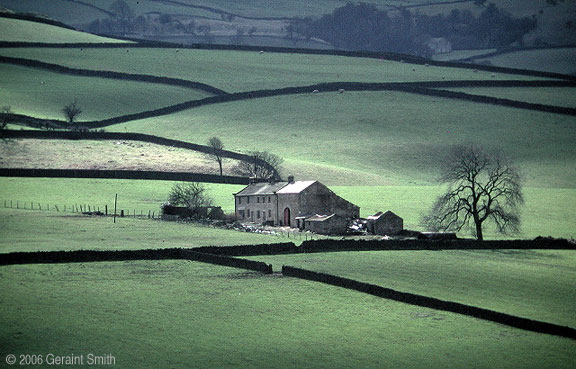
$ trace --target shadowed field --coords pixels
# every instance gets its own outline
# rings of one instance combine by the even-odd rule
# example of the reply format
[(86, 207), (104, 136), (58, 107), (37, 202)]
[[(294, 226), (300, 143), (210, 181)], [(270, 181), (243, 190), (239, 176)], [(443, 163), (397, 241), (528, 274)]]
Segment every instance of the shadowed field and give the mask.
[(211, 367), (246, 366), (279, 368), (308, 366), (312, 363), (317, 367), (375, 367), (383, 365), (390, 367), (424, 366), (429, 367), (490, 367), (509, 364), (515, 366), (570, 366), (575, 346), (570, 340), (522, 331), (474, 319), (393, 302), (355, 292), (295, 279), (241, 272), (231, 268), (181, 261), (158, 261), (52, 265), (7, 266), (1, 268), (0, 297), (5, 302), (0, 307), (0, 316), (3, 322), (0, 338), (4, 343), (0, 353), (51, 352), (64, 355), (74, 346), (74, 353), (105, 352), (116, 356), (116, 365), (129, 368), (153, 368), (161, 366)]

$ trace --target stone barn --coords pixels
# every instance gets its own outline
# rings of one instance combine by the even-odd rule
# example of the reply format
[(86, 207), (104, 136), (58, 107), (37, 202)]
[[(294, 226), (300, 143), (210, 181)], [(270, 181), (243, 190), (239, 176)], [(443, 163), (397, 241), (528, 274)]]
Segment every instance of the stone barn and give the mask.
[(343, 234), (346, 232), (348, 225), (350, 221), (343, 217), (336, 214), (329, 215), (316, 215), (309, 217), (304, 220), (304, 228), (312, 232), (320, 234), (331, 235)]
[(281, 226), (297, 227), (302, 228), (304, 220), (317, 214), (335, 214), (347, 220), (356, 219), (359, 215), (359, 207), (338, 196), (327, 187), (317, 181), (294, 181), (294, 177), (289, 177), (288, 181), (270, 181), (262, 183), (252, 183), (239, 192), (235, 194), (235, 214), (240, 221), (250, 221), (258, 223), (264, 223)]
[(391, 211), (384, 212), (379, 212), (367, 218), (367, 228), (368, 232), (377, 235), (395, 235), (403, 230), (403, 219)]

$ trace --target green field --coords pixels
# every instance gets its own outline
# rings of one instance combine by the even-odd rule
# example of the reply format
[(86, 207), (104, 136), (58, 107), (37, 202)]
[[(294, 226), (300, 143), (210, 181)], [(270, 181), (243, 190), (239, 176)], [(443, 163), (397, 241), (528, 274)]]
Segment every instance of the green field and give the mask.
[(471, 305), (532, 319), (569, 326), (576, 328), (576, 251), (505, 250), (473, 251), (403, 251), (351, 252), (266, 256), (250, 257), (253, 259), (270, 263), (280, 271), (281, 265), (288, 265), (349, 278), (398, 290)]
[(489, 53), (497, 51), (495, 49), (481, 49), (477, 50), (454, 50), (448, 53), (444, 53), (433, 55), (432, 58), (433, 60), (444, 61), (453, 61), (466, 58), (472, 57)]
[(572, 74), (576, 73), (576, 67), (574, 63), (576, 56), (576, 48), (562, 48), (560, 49), (543, 49), (519, 51), (510, 53), (503, 54), (484, 59), (477, 59), (476, 62), (488, 62), (492, 65), (496, 66), (526, 69), (531, 70), (546, 71), (567, 74)]
[(0, 355), (25, 353), (70, 355), (110, 353), (116, 358), (116, 365), (127, 368), (260, 367), (275, 368), (298, 367), (420, 367), (435, 368), (458, 367), (570, 367), (573, 362), (575, 345), (571, 340), (527, 332), (462, 316), (402, 304), (355, 292), (301, 280), (243, 272), (230, 268), (180, 261), (137, 262), (9, 266), (0, 268), (0, 318), (2, 322)]
[[(185, 248), (203, 246), (224, 246), (281, 242), (285, 243), (286, 239), (270, 236), (231, 230), (216, 229), (206, 226), (148, 219), (120, 218), (114, 223), (112, 217), (95, 217), (52, 211), (0, 209), (0, 253), (19, 252), (70, 250), (118, 250), (172, 248)], [(26, 205), (30, 210), (30, 204)]]
[[(14, 168), (90, 169), (125, 170), (140, 170), (174, 172), (189, 172), (215, 174), (219, 174), (219, 168), (217, 162), (201, 152), (137, 141), (87, 140), (53, 140), (19, 139), (0, 144), (0, 166)], [(225, 158), (223, 162), (223, 173), (227, 175), (233, 175), (235, 167), (240, 161)]]
[(125, 49), (97, 49), (87, 48), (81, 49), (43, 48), (2, 48), (0, 55), (38, 60), (76, 68), (93, 69), (171, 77), (201, 82), (220, 88), (228, 92), (236, 92), (309, 85), (326, 82), (398, 82), (460, 80), (530, 80), (541, 79), (536, 77), (498, 73), (492, 77), (492, 72), (431, 66), (416, 65), (391, 61), (363, 58), (320, 55), (290, 54), (268, 52), (263, 54), (249, 51), (173, 49), (130, 48), (128, 53)]
[(230, 149), (239, 151), (268, 150), (286, 158), (286, 174), (294, 174), (301, 179), (313, 177), (331, 185), (429, 184), (438, 173), (438, 160), (451, 145), (472, 141), (490, 148), (502, 148), (517, 161), (525, 175), (527, 186), (572, 188), (576, 180), (574, 165), (576, 158), (576, 148), (572, 144), (576, 136), (575, 117), (463, 101), (396, 92), (347, 92), (343, 94), (334, 93), (306, 94), (265, 98), (205, 106), (165, 116), (135, 121), (108, 127), (112, 131), (135, 131), (194, 142), (203, 142), (216, 134)]
[[(75, 204), (80, 205), (95, 205), (103, 208), (107, 204), (110, 210), (114, 203), (115, 194), (118, 194), (118, 209), (143, 211), (147, 214), (148, 210), (158, 212), (162, 203), (167, 201), (170, 190), (176, 182), (166, 181), (140, 180), (75, 179), (55, 178), (9, 178), (1, 177), (0, 198), (2, 207), (4, 200), (12, 200), (15, 205), (17, 200), (24, 204), (30, 202), (70, 207)], [(240, 185), (205, 184), (209, 194), (217, 205), (222, 207), (225, 212), (234, 212), (234, 200), (232, 194), (240, 191), (244, 187)]]
[[(74, 205), (88, 205), (102, 209), (107, 205), (112, 209), (115, 194), (118, 193), (118, 208), (126, 211), (147, 214), (150, 210), (158, 214), (160, 204), (165, 201), (174, 182), (160, 181), (127, 180), (25, 178), (0, 178), (0, 207), (4, 206), (5, 200), (15, 208), (17, 201), (20, 207), (30, 207), (32, 201), (36, 210), (39, 202), (45, 210), (47, 205), (56, 205), (62, 210), (66, 204), (68, 210)], [(403, 217), (405, 228), (421, 230), (420, 218), (430, 207), (443, 188), (436, 186), (410, 186), (331, 186), (337, 194), (360, 206), (362, 216), (367, 216), (383, 210), (391, 210)], [(513, 236), (530, 239), (539, 236), (549, 236), (575, 238), (576, 216), (572, 210), (576, 205), (576, 189), (540, 188), (525, 188), (526, 206), (521, 209), (522, 223), (522, 234)], [(238, 192), (243, 186), (207, 184), (209, 195), (214, 198), (214, 203), (222, 208), (227, 214), (234, 211), (233, 193)], [(489, 228), (485, 236), (490, 239), (503, 238)], [(66, 234), (69, 227), (63, 226), (52, 231), (56, 234)], [(34, 224), (35, 217), (25, 217), (24, 224)], [(38, 233), (36, 237), (41, 238), (43, 233)], [(44, 213), (49, 216), (58, 214)], [(461, 236), (468, 236), (464, 231)]]
[(142, 82), (66, 75), (37, 69), (0, 63), (0, 99), (2, 106), (9, 105), (14, 113), (49, 119), (64, 119), (61, 109), (76, 99), (83, 112), (79, 117), (79, 121), (104, 119), (122, 115), (160, 108), (182, 102), (212, 96), (203, 91), (187, 88)]
[(13, 19), (5, 18), (0, 18), (0, 41), (21, 42), (61, 43), (124, 43), (125, 41), (104, 37), (97, 36), (92, 34), (71, 30), (56, 26), (36, 22)]
[(494, 87), (486, 88), (479, 87), (477, 88), (455, 88), (446, 90), (461, 92), (478, 95), (482, 95), (527, 102), (531, 103), (549, 105), (576, 108), (576, 88), (548, 88), (544, 87), (516, 88), (504, 87), (498, 88)]

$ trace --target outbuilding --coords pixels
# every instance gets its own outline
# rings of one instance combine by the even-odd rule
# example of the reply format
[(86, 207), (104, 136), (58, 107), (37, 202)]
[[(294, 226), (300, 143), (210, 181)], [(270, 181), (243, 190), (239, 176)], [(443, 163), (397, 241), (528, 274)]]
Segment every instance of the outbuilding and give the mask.
[(309, 217), (304, 220), (305, 225), (305, 229), (312, 232), (320, 234), (329, 235), (335, 235), (344, 234), (346, 231), (349, 222), (350, 221), (336, 214), (326, 215), (317, 215), (319, 214)]
[(391, 211), (384, 212), (379, 212), (367, 218), (367, 228), (368, 232), (377, 235), (395, 235), (403, 230), (403, 219)]

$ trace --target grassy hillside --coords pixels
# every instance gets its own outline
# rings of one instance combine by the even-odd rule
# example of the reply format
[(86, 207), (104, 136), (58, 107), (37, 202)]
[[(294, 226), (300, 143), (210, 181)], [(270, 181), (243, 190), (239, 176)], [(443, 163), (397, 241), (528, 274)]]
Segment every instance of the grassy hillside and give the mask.
[[(118, 193), (118, 209), (146, 214), (151, 210), (158, 214), (160, 204), (167, 199), (173, 182), (163, 181), (83, 179), (18, 178), (0, 178), (0, 207), (4, 206), (4, 200), (9, 205), (11, 199), (15, 208), (17, 200), (21, 207), (26, 206), (29, 210), (33, 201), (36, 210), (40, 202), (45, 210), (47, 204), (57, 205), (62, 209), (66, 204), (68, 211), (73, 204), (91, 205), (104, 209), (105, 204), (112, 210), (115, 194)], [(421, 230), (420, 218), (431, 206), (435, 198), (443, 189), (438, 186), (408, 186), (330, 186), (337, 194), (360, 206), (362, 216), (367, 216), (383, 210), (391, 210), (403, 217), (405, 228)], [(526, 205), (521, 209), (522, 223), (522, 233), (513, 237), (528, 238), (552, 235), (556, 237), (575, 238), (576, 215), (572, 210), (576, 204), (576, 189), (536, 188), (525, 188)], [(234, 212), (233, 193), (237, 192), (244, 186), (207, 184), (208, 193), (213, 198), (216, 205), (221, 206), (225, 212)], [(504, 237), (488, 227), (485, 233), (486, 238), (495, 239)], [(52, 233), (65, 237), (70, 227), (65, 227), (58, 230), (54, 229)], [(26, 217), (21, 219), (23, 224), (34, 224), (34, 217)], [(44, 233), (41, 232), (32, 238), (42, 238)], [(261, 242), (276, 242), (275, 237)], [(57, 213), (44, 213), (49, 218)], [(462, 232), (461, 237), (468, 237), (468, 233)], [(32, 229), (44, 229), (35, 225)], [(14, 247), (21, 247), (15, 242)]]
[(489, 62), (491, 65), (503, 67), (512, 67), (533, 70), (546, 71), (567, 74), (576, 74), (576, 68), (574, 61), (576, 57), (576, 48), (562, 48), (558, 49), (543, 49), (519, 51), (510, 53), (503, 54), (484, 59), (477, 59), (476, 62)]
[(150, 83), (89, 77), (73, 76), (50, 72), (38, 69), (0, 63), (0, 83), (3, 87), (0, 91), (0, 100), (3, 106), (10, 105), (14, 113), (29, 115), (40, 118), (55, 119), (64, 119), (61, 109), (76, 99), (83, 110), (78, 121), (103, 119), (126, 114), (139, 112), (174, 104), (181, 102), (211, 96), (203, 91), (180, 87), (155, 84)]
[(128, 368), (185, 367), (260, 367), (275, 368), (298, 367), (391, 367), (463, 368), (509, 366), (528, 367), (569, 367), (573, 361), (574, 344), (571, 340), (517, 330), (493, 323), (393, 302), (356, 292), (296, 279), (247, 273), (230, 268), (183, 261), (131, 262), (45, 265), (7, 266), (1, 268), (0, 291), (0, 318), (3, 323), (0, 340), (4, 342), (0, 354), (42, 353), (69, 354), (72, 346), (75, 353), (111, 353), (116, 359), (116, 365)]
[(228, 92), (236, 92), (308, 85), (325, 82), (400, 82), (456, 80), (503, 80), (507, 79), (534, 80), (539, 78), (530, 76), (512, 75), (501, 73), (494, 74), (490, 72), (420, 65), (373, 59), (317, 55), (248, 52), (248, 51), (172, 49), (152, 49), (144, 48), (132, 49), (128, 52), (123, 49), (48, 49), (21, 48), (15, 49), (0, 49), (0, 55), (39, 60), (75, 68), (94, 69), (172, 77), (201, 82), (220, 88)]
[[(283, 242), (287, 240), (274, 237), (231, 230), (216, 229), (206, 226), (146, 219), (118, 218), (116, 224), (111, 217), (90, 217), (71, 213), (23, 210), (0, 209), (0, 253), (89, 249), (104, 250), (117, 250), (196, 247), (201, 246), (223, 246)], [(123, 209), (126, 204), (125, 199), (121, 204)], [(156, 217), (160, 207), (156, 207)], [(111, 214), (114, 209), (109, 206)], [(30, 203), (26, 205), (30, 210)]]
[[(139, 170), (206, 173), (213, 174), (219, 174), (219, 169), (216, 161), (199, 152), (136, 141), (99, 141), (83, 140), (79, 141), (61, 140), (12, 140), (4, 144), (0, 144), (0, 166), (16, 168), (53, 168)], [(239, 163), (235, 160), (227, 159), (223, 162), (223, 173), (232, 175), (232, 168)]]
[(75, 31), (56, 26), (30, 21), (5, 18), (0, 18), (0, 41), (23, 42), (61, 43), (123, 43), (127, 41), (124, 41), (110, 38), (102, 37), (83, 32)]
[(532, 103), (576, 108), (576, 88), (539, 88), (535, 87), (531, 88), (503, 88), (491, 87), (489, 88), (466, 88), (448, 89), (448, 90), (480, 95), (490, 96), (520, 101), (524, 101)]
[[(576, 152), (572, 145), (576, 132), (575, 117), (447, 99), (395, 92), (347, 92), (343, 94), (333, 93), (308, 94), (265, 98), (200, 107), (170, 115), (135, 121), (109, 127), (109, 130), (141, 132), (196, 142), (204, 142), (211, 136), (219, 136), (230, 149), (241, 151), (258, 149), (272, 151), (286, 159), (286, 173), (293, 173), (300, 177), (316, 173), (315, 177), (330, 184), (391, 184), (430, 183), (437, 172), (438, 159), (450, 145), (471, 141), (492, 148), (502, 148), (516, 160), (525, 173), (528, 185), (572, 187), (576, 177), (573, 168)], [(374, 176), (380, 176), (380, 181), (376, 182)]]
[(576, 251), (566, 251), (507, 250), (507, 251), (438, 251), (348, 252), (274, 256), (261, 256), (251, 258), (273, 264), (278, 268), (282, 265), (289, 265), (350, 278), (391, 288), (451, 301), (478, 306), (528, 318), (569, 326), (576, 327)]
[[(106, 204), (109, 209), (113, 208), (115, 194), (118, 194), (118, 209), (143, 211), (146, 215), (149, 210), (154, 211), (158, 214), (161, 204), (168, 199), (169, 192), (175, 182), (167, 181), (133, 180), (89, 179), (41, 178), (9, 178), (1, 177), (0, 182), (2, 184), (0, 193), (1, 207), (4, 200), (13, 200), (14, 206), (18, 200), (22, 203), (28, 202), (55, 204), (61, 207), (67, 205), (69, 209), (73, 204), (95, 205), (103, 209)], [(206, 184), (209, 195), (213, 198), (216, 205), (221, 206), (225, 212), (231, 212), (235, 209), (232, 194), (241, 190), (243, 186), (238, 185)]]

